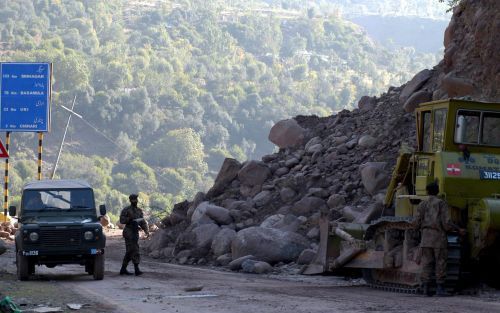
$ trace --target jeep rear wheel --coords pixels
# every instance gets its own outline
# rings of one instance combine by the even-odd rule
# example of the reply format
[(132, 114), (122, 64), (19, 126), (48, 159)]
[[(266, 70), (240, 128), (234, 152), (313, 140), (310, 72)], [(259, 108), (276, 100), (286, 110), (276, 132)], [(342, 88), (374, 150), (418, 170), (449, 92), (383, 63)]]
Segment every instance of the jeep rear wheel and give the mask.
[(22, 281), (28, 280), (30, 272), (29, 259), (25, 256), (23, 256), (21, 251), (18, 251), (16, 255), (17, 274), (17, 278)]
[(93, 274), (94, 280), (102, 280), (104, 276), (104, 255), (102, 254), (100, 255), (96, 255), (94, 261)]

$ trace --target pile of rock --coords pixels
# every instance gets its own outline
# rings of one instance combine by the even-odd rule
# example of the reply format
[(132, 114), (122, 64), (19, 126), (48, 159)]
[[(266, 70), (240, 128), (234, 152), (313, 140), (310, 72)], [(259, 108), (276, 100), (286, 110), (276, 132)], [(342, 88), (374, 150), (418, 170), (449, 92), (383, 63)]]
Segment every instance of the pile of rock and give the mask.
[(248, 161), (242, 164), (232, 158), (225, 160), (212, 188), (206, 194), (198, 193), (192, 202), (184, 202), (176, 205), (171, 215), (163, 221), (163, 228), (155, 233), (146, 248), (150, 256), (182, 264), (213, 264), (227, 266), (232, 269), (241, 269), (246, 272), (266, 272), (274, 265), (292, 262), (307, 263), (314, 255), (319, 238), (318, 222), (321, 214), (329, 214), (330, 218), (346, 221), (366, 222), (380, 214), (386, 186), (401, 145), (405, 140), (407, 145), (414, 141), (413, 115), (405, 111), (399, 103), (401, 88), (392, 88), (380, 98), (363, 98), (360, 102), (360, 108), (351, 112), (346, 110), (327, 118), (303, 117), (279, 122), (271, 130), (269, 139), (280, 148), (279, 152), (264, 156), (261, 161)]
[(292, 263), (307, 264), (314, 256), (319, 238), (318, 222), (321, 214), (328, 214), (330, 219), (365, 223), (381, 215), (386, 187), (400, 149), (411, 150), (415, 142), (415, 123), (412, 111), (422, 102), (460, 96), (472, 96), (475, 100), (500, 101), (498, 92), (500, 55), (495, 50), (500, 8), (500, 2), (493, 0), (476, 1), (464, 0), (456, 10), (445, 36), (445, 56), (443, 61), (431, 70), (423, 70), (404, 86), (398, 88), (392, 87), (379, 98), (365, 96), (359, 101), (357, 110), (349, 111), (345, 110), (326, 118), (300, 116), (279, 122), (270, 130), (269, 139), (279, 147), (279, 152), (262, 157), (262, 161), (248, 161), (242, 164), (232, 158), (225, 160), (212, 188), (206, 194), (199, 192), (191, 202), (185, 201), (174, 206), (172, 214), (162, 221), (162, 226), (147, 243), (146, 249), (150, 256), (182, 264), (215, 264), (246, 272), (263, 273), (272, 270), (271, 266)]
[(0, 238), (3, 239), (10, 240), (14, 240), (15, 233), (17, 232), (17, 223), (13, 223), (9, 221), (5, 222), (2, 222), (0, 225)]

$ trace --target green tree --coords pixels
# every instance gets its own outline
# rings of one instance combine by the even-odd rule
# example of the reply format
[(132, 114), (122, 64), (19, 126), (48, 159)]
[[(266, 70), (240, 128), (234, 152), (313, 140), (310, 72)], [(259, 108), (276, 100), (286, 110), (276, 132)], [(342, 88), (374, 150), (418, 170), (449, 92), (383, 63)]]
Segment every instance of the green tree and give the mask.
[(131, 162), (124, 162), (115, 166), (113, 169), (113, 187), (123, 193), (129, 194), (141, 192), (150, 193), (154, 192), (158, 187), (155, 171), (139, 159), (136, 159)]
[(183, 129), (170, 130), (167, 134), (151, 145), (151, 147), (145, 150), (144, 157), (147, 162), (153, 165), (163, 167), (172, 167), (183, 168), (190, 167), (203, 173), (207, 171), (207, 166), (204, 160), (204, 147), (199, 135), (192, 128), (181, 128)]

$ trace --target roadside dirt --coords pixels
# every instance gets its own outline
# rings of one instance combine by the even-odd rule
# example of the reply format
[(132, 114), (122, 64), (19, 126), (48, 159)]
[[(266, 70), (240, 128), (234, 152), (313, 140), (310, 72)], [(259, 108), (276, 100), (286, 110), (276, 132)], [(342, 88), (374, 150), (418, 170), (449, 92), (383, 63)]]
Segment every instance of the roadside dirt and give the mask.
[[(78, 266), (67, 266), (50, 269), (43, 267), (37, 267), (37, 275), (29, 282), (15, 282), (14, 254), (10, 251), (0, 257), (0, 292), (27, 303), (31, 307), (37, 304), (49, 304), (53, 306), (61, 306), (66, 312), (70, 312), (65, 303), (90, 304), (78, 312), (243, 312), (344, 312), (409, 312), (413, 313), (436, 312), (500, 312), (500, 291), (484, 290), (477, 296), (458, 296), (447, 298), (430, 298), (419, 296), (390, 293), (371, 289), (365, 286), (362, 280), (346, 280), (336, 277), (306, 277), (298, 275), (272, 275), (264, 276), (226, 272), (212, 269), (168, 264), (145, 258), (141, 266), (145, 274), (140, 277), (125, 277), (118, 274), (124, 250), (124, 245), (118, 231), (108, 235), (108, 242), (106, 256), (106, 275), (104, 281), (95, 281), (89, 276), (84, 274), (83, 268)], [(184, 289), (203, 286), (202, 291), (188, 292)]]

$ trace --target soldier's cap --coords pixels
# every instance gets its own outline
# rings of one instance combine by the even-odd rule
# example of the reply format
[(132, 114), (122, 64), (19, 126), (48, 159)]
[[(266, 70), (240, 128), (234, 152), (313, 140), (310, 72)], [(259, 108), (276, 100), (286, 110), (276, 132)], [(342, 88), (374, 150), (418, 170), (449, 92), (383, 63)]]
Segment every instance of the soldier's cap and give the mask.
[(129, 200), (137, 200), (138, 199), (138, 195), (136, 194), (132, 194), (130, 195), (129, 196)]

